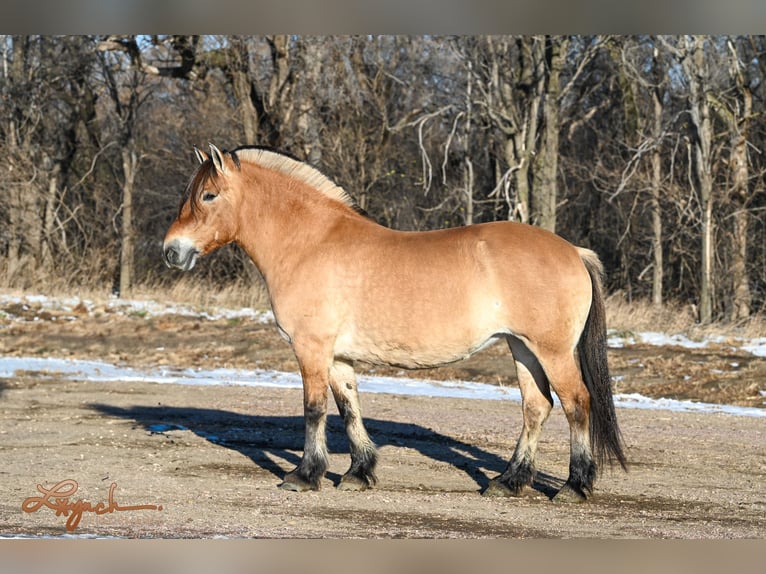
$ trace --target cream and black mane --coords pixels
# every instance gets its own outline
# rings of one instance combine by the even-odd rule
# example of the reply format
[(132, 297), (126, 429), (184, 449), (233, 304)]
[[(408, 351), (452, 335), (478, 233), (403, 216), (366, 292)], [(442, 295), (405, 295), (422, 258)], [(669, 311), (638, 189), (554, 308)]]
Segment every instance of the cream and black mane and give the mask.
[[(241, 169), (241, 162), (255, 164), (267, 169), (271, 169), (293, 178), (300, 180), (324, 195), (349, 207), (363, 215), (368, 215), (348, 193), (320, 171), (309, 164), (302, 161), (287, 153), (262, 146), (241, 146), (228, 153), (237, 168)], [(181, 202), (182, 206), (188, 199), (192, 212), (196, 212), (201, 193), (210, 178), (216, 176), (216, 169), (212, 161), (208, 159), (202, 163), (190, 179)]]

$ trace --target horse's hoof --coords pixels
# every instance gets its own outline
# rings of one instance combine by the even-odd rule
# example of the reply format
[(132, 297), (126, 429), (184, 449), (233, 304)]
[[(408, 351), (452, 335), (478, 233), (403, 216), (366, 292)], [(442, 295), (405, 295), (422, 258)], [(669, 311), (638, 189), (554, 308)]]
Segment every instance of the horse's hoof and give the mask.
[(296, 492), (303, 492), (319, 490), (319, 485), (314, 485), (298, 476), (296, 473), (292, 472), (286, 475), (283, 482), (277, 486), (281, 489)]
[(371, 486), (368, 481), (355, 475), (351, 475), (347, 474), (342, 477), (337, 487), (338, 490), (347, 491), (363, 491), (369, 489)]
[(587, 497), (581, 490), (573, 488), (567, 482), (553, 498), (553, 502), (560, 503), (582, 503), (587, 501)]
[(514, 490), (504, 483), (494, 479), (489, 481), (489, 483), (486, 489), (482, 492), (482, 496), (489, 497), (516, 497), (520, 496), (520, 490)]

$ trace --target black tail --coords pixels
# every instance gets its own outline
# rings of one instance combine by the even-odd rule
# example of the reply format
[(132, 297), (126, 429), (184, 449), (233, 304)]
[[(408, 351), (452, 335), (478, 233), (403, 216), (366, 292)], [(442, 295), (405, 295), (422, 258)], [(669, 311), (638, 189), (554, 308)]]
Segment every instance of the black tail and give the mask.
[(601, 282), (602, 266), (595, 253), (584, 249), (579, 252), (590, 275), (592, 284), (592, 299), (590, 311), (578, 345), (578, 350), (583, 379), (590, 395), (590, 436), (595, 457), (600, 466), (607, 459), (611, 464), (615, 459), (627, 471), (627, 462), (623, 450), (623, 443), (616, 416), (607, 359), (606, 318)]

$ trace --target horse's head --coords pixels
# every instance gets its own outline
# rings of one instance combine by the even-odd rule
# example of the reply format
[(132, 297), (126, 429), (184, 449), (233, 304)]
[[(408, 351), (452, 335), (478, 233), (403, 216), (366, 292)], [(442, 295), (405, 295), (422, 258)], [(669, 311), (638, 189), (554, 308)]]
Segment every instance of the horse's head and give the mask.
[(235, 157), (210, 144), (210, 156), (195, 147), (195, 153), (201, 164), (192, 176), (187, 187), (176, 218), (167, 232), (163, 247), (164, 258), (167, 265), (189, 271), (195, 264), (198, 257), (203, 256), (235, 240), (238, 227), (238, 205), (236, 189), (234, 185), (239, 173), (238, 164)]

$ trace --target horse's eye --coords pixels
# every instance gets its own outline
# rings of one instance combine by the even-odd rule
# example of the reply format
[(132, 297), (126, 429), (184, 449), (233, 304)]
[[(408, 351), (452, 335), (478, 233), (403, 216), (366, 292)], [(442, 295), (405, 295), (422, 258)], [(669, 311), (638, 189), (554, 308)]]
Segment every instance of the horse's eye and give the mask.
[(205, 192), (202, 197), (203, 202), (209, 202), (214, 200), (217, 196), (218, 195), (209, 192)]

